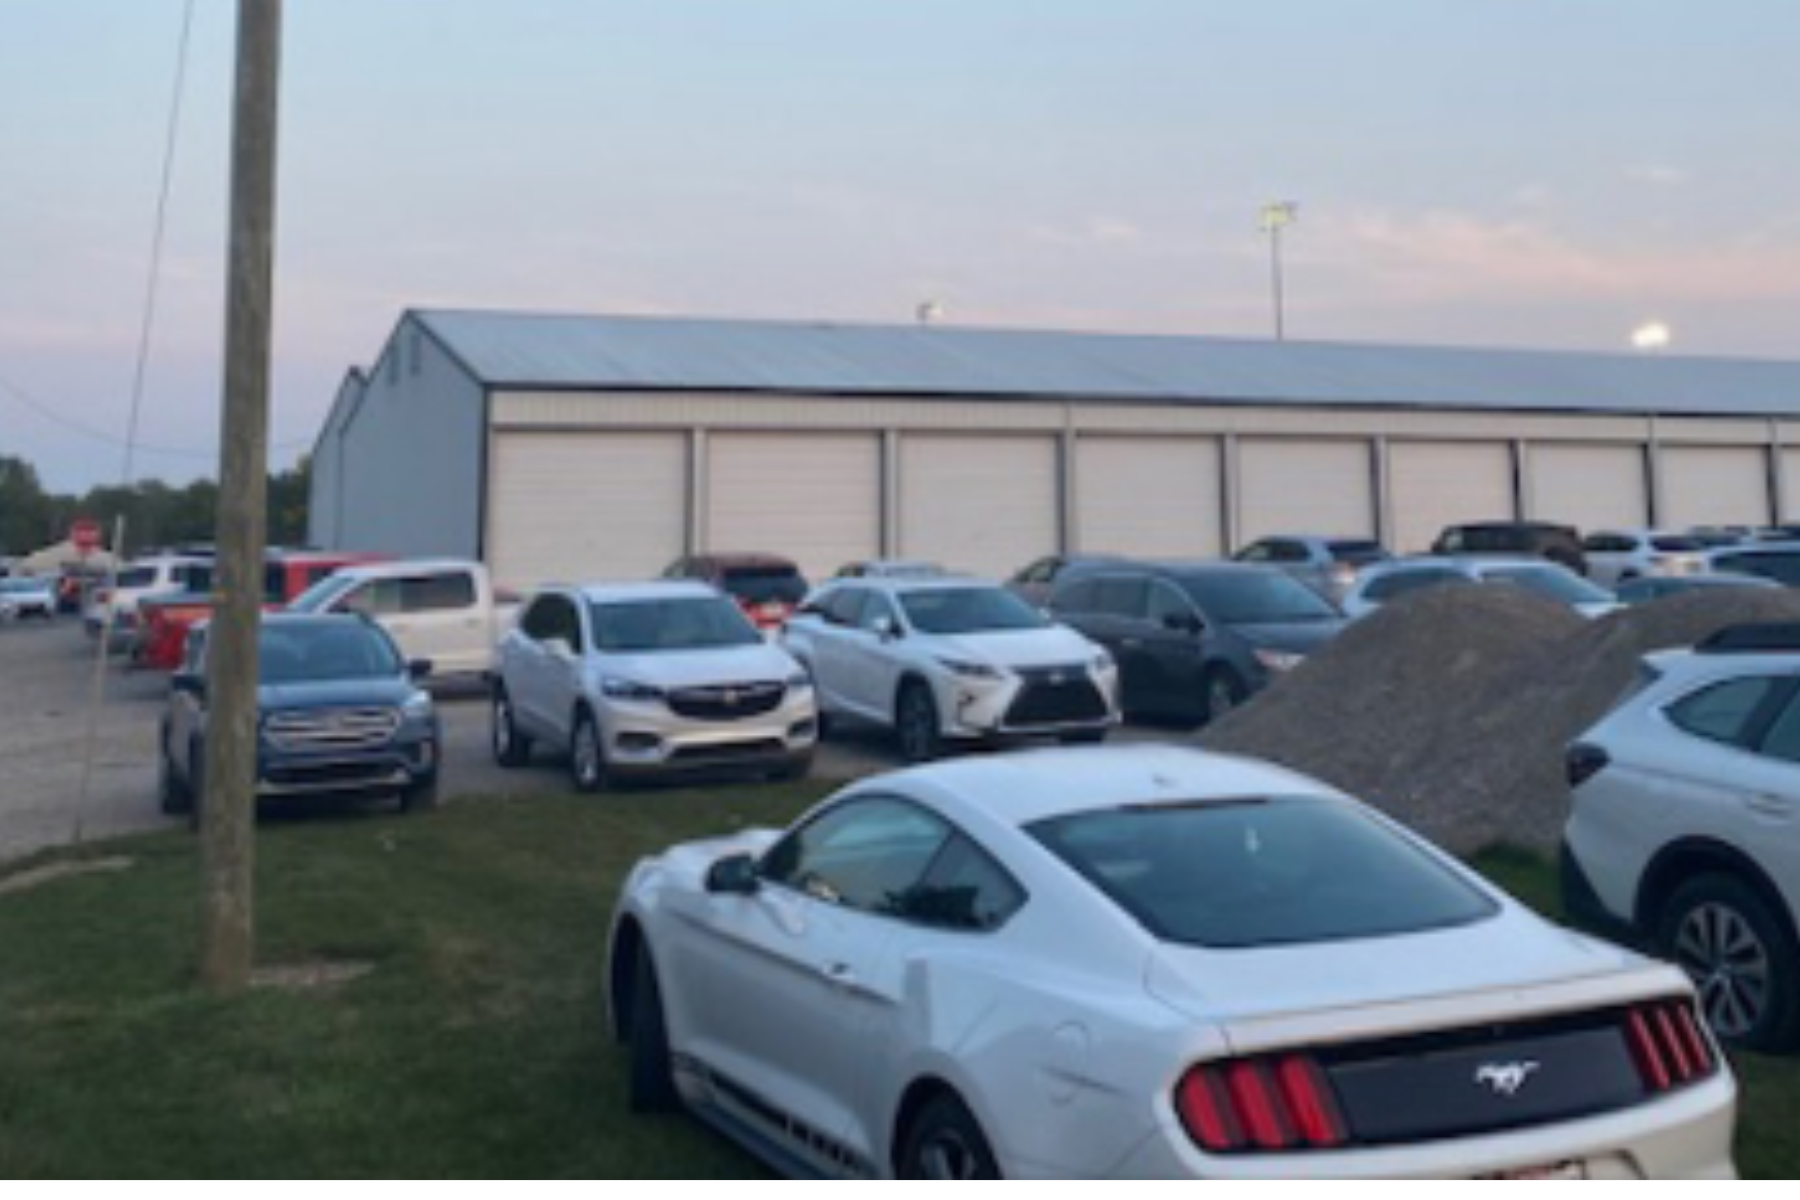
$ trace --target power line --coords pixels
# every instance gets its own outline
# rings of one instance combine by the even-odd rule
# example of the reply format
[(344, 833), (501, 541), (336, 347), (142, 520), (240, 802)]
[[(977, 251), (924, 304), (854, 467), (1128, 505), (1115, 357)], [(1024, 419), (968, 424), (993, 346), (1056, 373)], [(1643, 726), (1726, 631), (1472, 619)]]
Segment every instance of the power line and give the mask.
[[(31, 392), (0, 374), (0, 401), (10, 401), (69, 432), (113, 448), (124, 449), (129, 445), (126, 439), (86, 424), (67, 415), (50, 404), (33, 396)], [(162, 457), (216, 461), (218, 453), (217, 448), (181, 447), (145, 443), (140, 440), (135, 443), (136, 450)], [(311, 437), (297, 437), (274, 444), (270, 449), (280, 452), (305, 448), (314, 443)]]

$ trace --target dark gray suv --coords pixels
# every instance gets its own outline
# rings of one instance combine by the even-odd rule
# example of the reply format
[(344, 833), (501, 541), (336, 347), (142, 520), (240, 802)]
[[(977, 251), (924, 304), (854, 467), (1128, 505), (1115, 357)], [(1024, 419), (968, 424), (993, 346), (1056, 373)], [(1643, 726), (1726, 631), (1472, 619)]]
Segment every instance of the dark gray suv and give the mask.
[(1071, 569), (1060, 578), (1047, 606), (1052, 616), (1106, 647), (1118, 662), (1122, 707), (1128, 715), (1152, 715), (1210, 723), (1238, 705), (1336, 635), (1346, 624), (1340, 612), (1315, 592), (1279, 568), (1235, 563), (1177, 564), (1116, 562)]

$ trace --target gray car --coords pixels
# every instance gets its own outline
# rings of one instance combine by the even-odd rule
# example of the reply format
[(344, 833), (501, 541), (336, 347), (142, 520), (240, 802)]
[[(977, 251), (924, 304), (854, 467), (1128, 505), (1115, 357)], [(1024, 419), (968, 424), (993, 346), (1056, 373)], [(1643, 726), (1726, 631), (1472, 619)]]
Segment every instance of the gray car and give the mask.
[(1049, 599), (1049, 613), (1107, 648), (1118, 663), (1122, 706), (1128, 715), (1154, 715), (1211, 723), (1296, 666), (1345, 627), (1341, 613), (1317, 593), (1278, 568), (1236, 563), (1171, 564), (1114, 562), (1066, 571)]

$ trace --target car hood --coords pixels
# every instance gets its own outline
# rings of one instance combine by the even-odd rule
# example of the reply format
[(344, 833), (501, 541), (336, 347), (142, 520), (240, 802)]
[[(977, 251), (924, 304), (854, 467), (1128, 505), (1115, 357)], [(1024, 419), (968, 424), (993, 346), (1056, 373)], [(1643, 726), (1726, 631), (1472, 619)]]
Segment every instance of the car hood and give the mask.
[(1189, 1018), (1214, 1024), (1244, 1053), (1296, 1040), (1372, 1035), (1420, 1021), (1451, 1024), (1568, 1007), (1573, 1008), (1688, 993), (1687, 981), (1678, 972), (1617, 948), (1553, 926), (1523, 912), (1511, 909), (1477, 925), (1421, 934), (1290, 947), (1228, 951), (1195, 949), (1164, 944), (1152, 956), (1145, 984), (1151, 994)]
[(1011, 668), (1088, 663), (1100, 649), (1082, 635), (1066, 627), (1054, 626), (1049, 628), (1006, 631), (994, 631), (957, 635), (926, 635), (919, 638), (921, 647), (934, 655), (980, 662)]
[(264, 711), (349, 706), (399, 706), (421, 689), (410, 680), (395, 677), (380, 679), (358, 679), (264, 685), (258, 688), (258, 704)]
[(1254, 646), (1297, 654), (1309, 654), (1332, 639), (1344, 629), (1346, 621), (1334, 619), (1311, 621), (1231, 624), (1225, 627)]
[(794, 659), (779, 646), (767, 642), (743, 646), (631, 654), (609, 654), (595, 659), (594, 663), (601, 676), (622, 678), (638, 683), (664, 689), (766, 681), (784, 682), (799, 669)]

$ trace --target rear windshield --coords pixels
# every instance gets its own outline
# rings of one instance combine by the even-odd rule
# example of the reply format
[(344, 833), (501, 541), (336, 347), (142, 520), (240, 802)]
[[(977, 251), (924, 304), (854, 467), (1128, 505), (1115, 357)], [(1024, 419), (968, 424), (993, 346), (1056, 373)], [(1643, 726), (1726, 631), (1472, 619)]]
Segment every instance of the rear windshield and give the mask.
[(1482, 892), (1405, 839), (1345, 803), (1305, 797), (1152, 805), (1084, 812), (1036, 824), (1028, 832), (1162, 941), (1228, 951), (1392, 936), (1473, 924), (1497, 913), (1497, 906)]
[(1694, 553), (1706, 548), (1699, 539), (1687, 536), (1658, 536), (1650, 540), (1655, 551), (1666, 553)]
[(1328, 549), (1336, 560), (1354, 565), (1359, 565), (1386, 560), (1390, 557), (1384, 547), (1377, 542), (1366, 540), (1339, 540), (1328, 543)]
[(798, 604), (807, 591), (806, 581), (796, 570), (789, 568), (734, 568), (725, 571), (721, 582), (724, 590), (741, 601), (752, 604), (775, 602), (787, 604)]
[(1295, 623), (1338, 619), (1341, 614), (1316, 592), (1282, 571), (1266, 568), (1183, 577), (1179, 582), (1209, 620), (1227, 624)]

